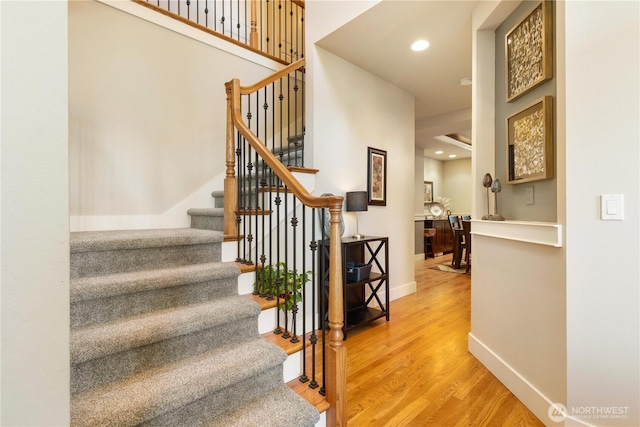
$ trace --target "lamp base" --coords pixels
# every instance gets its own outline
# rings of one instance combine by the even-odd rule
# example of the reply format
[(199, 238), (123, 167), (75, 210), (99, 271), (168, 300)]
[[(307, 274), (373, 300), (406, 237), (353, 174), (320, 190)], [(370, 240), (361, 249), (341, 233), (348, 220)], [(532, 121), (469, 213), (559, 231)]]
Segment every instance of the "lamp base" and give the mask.
[(352, 238), (359, 239), (363, 239), (365, 236), (362, 234), (357, 233), (352, 236)]

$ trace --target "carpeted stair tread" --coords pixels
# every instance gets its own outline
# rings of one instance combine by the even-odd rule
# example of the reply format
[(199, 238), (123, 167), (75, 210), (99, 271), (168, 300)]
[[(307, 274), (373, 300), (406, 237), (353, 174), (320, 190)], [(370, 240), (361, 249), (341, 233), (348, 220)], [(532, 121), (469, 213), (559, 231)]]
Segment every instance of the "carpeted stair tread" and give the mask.
[(220, 231), (224, 230), (224, 207), (216, 207), (214, 208), (207, 208), (189, 209), (187, 213), (190, 217), (191, 221), (191, 227), (195, 229), (216, 230)]
[(270, 427), (293, 426), (299, 427), (308, 426), (313, 426), (319, 421), (320, 415), (318, 411), (301, 397), (287, 386), (283, 384), (231, 412), (218, 417), (212, 422), (207, 424), (207, 427), (236, 427), (257, 426)]
[[(141, 373), (111, 384), (79, 394), (72, 399), (71, 412), (71, 425), (75, 427), (94, 426), (133, 426), (176, 409), (249, 378), (267, 369), (276, 369), (286, 358), (285, 352), (260, 337), (234, 344), (173, 364)], [(244, 368), (237, 369), (238, 365)]]
[(236, 277), (241, 273), (235, 263), (223, 263), (215, 262), (213, 263), (196, 264), (164, 269), (111, 274), (100, 276), (76, 278), (72, 279), (70, 290), (72, 303), (86, 300), (160, 289), (212, 280)]
[(231, 296), (202, 303), (168, 309), (136, 316), (111, 322), (71, 329), (71, 360), (73, 364), (79, 363), (127, 350), (131, 348), (135, 348), (231, 322), (235, 319), (256, 316), (260, 313), (259, 305), (241, 296)]
[(133, 249), (165, 247), (218, 243), (223, 241), (223, 233), (219, 231), (188, 228), (178, 228), (175, 229), (127, 230), (72, 232), (70, 241), (71, 253), (76, 253), (98, 251), (111, 251)]
[(210, 216), (223, 217), (224, 215), (224, 209), (222, 208), (194, 208), (187, 211), (188, 215), (193, 216)]

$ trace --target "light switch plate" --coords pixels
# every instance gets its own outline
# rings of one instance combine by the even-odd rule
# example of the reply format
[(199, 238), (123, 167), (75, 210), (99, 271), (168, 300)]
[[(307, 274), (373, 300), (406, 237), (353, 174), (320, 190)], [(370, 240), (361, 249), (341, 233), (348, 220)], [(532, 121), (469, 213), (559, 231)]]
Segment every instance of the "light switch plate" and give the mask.
[(534, 187), (532, 186), (528, 186), (525, 188), (526, 198), (526, 204), (528, 205), (532, 205), (535, 203), (534, 194)]
[(601, 220), (624, 220), (624, 198), (622, 194), (618, 194), (616, 195), (601, 195)]

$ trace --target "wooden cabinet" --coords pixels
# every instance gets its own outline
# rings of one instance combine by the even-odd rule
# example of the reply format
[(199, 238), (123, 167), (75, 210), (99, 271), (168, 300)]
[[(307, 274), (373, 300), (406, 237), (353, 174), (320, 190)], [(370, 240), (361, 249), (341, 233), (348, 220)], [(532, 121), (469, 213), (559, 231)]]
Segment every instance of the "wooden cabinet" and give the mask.
[[(389, 321), (389, 275), (388, 268), (389, 264), (388, 237), (366, 237), (361, 239), (347, 238), (341, 240), (344, 310), (345, 323), (343, 329), (344, 339), (347, 339), (347, 331), (358, 325), (384, 317)], [(328, 299), (328, 262), (329, 240), (320, 242), (319, 262), (321, 275), (325, 279), (320, 281), (323, 287), (320, 304), (322, 317), (325, 322), (327, 318), (326, 303)], [(352, 272), (348, 272), (349, 263), (363, 264), (371, 268), (367, 277), (360, 278)]]
[(434, 228), (436, 232), (433, 243), (433, 249), (434, 253), (448, 253), (453, 251), (454, 247), (454, 236), (450, 225), (448, 219), (428, 219), (424, 221), (424, 228)]

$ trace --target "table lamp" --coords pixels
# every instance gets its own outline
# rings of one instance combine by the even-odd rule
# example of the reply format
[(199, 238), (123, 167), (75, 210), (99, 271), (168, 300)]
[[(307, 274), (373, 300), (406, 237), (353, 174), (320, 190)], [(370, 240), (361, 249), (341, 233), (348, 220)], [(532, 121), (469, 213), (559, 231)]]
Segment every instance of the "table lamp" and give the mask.
[(356, 191), (352, 192), (346, 192), (346, 208), (347, 212), (356, 212), (356, 234), (352, 236), (353, 238), (360, 239), (364, 238), (365, 236), (359, 233), (358, 226), (358, 216), (357, 212), (366, 211), (368, 210), (368, 195), (367, 191)]

